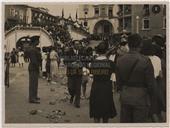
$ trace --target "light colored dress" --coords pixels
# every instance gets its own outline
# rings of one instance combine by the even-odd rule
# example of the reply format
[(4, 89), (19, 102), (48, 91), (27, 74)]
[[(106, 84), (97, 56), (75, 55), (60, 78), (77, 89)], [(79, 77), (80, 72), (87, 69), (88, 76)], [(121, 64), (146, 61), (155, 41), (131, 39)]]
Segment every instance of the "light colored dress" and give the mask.
[(42, 72), (46, 72), (46, 68), (47, 58), (47, 54), (44, 52), (42, 52)]
[(53, 49), (50, 54), (51, 63), (50, 67), (51, 71), (51, 75), (52, 79), (55, 77), (57, 77), (58, 69), (58, 61), (57, 63), (58, 56), (57, 51), (56, 53)]
[(18, 62), (19, 64), (23, 64), (24, 62), (24, 52), (23, 51), (19, 51), (18, 54)]

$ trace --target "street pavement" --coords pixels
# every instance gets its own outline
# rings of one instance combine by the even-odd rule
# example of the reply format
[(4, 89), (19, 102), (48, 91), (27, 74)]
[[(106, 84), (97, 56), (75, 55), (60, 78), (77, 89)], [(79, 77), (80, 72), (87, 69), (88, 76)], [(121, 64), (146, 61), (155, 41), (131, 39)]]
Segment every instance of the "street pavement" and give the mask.
[[(93, 123), (93, 119), (89, 119), (89, 100), (87, 99), (81, 99), (81, 104), (80, 108), (75, 108), (72, 103), (71, 105), (69, 102), (69, 97), (70, 99), (67, 89), (66, 77), (64, 74), (65, 69), (64, 67), (60, 67), (60, 74), (58, 78), (57, 79), (57, 84), (48, 84), (47, 80), (43, 79), (40, 75), (39, 81), (38, 94), (41, 99), (39, 104), (30, 104), (28, 101), (29, 81), (28, 70), (28, 65), (27, 63), (23, 66), (25, 67), (19, 67), (17, 64), (15, 68), (10, 67), (10, 86), (9, 88), (5, 88), (5, 123)], [(119, 113), (120, 109), (119, 100), (119, 94), (114, 92), (114, 100), (118, 114), (115, 118), (109, 120), (109, 123), (119, 123)], [(92, 81), (90, 79), (90, 81), (87, 86), (87, 96), (91, 95), (90, 94), (90, 90)]]

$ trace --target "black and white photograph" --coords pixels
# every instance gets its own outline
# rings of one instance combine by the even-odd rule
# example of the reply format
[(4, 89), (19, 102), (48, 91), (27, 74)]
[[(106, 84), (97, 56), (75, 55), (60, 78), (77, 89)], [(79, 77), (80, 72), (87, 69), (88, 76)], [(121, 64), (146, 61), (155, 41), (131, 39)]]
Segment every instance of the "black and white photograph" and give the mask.
[(101, 2), (72, 3), (66, 2), (62, 3), (52, 2), (28, 2), (21, 3), (13, 2), (4, 2), (2, 6), (3, 37), (2, 47), (3, 61), (2, 69), (3, 75), (2, 79), (4, 84), (2, 85), (3, 97), (3, 121), (4, 126), (12, 124), (31, 124), (49, 124), (48, 126), (60, 124), (87, 124), (91, 125), (96, 124), (99, 126), (103, 124), (110, 124), (113, 126), (117, 124), (139, 124), (143, 126), (142, 124), (162, 125), (165, 127), (169, 125), (168, 118), (168, 99), (167, 67), (168, 27), (168, 2), (141, 2), (136, 3), (130, 2)]

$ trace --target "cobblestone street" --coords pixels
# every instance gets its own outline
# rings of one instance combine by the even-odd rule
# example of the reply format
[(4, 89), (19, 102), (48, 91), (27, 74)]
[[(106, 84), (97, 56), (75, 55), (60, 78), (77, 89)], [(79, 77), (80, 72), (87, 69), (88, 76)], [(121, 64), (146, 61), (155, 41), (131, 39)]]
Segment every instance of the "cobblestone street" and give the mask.
[[(60, 74), (57, 80), (57, 84), (48, 84), (46, 80), (40, 77), (39, 80), (39, 87), (38, 92), (39, 96), (41, 99), (41, 103), (39, 104), (32, 104), (28, 103), (28, 82), (29, 84), (28, 74), (27, 67), (28, 69), (28, 64), (26, 63), (23, 68), (20, 68), (17, 64), (15, 68), (10, 68), (10, 86), (9, 88), (5, 88), (5, 122), (8, 123), (93, 123), (93, 119), (89, 119), (89, 100), (87, 99), (81, 99), (81, 104), (80, 108), (76, 108), (71, 104), (69, 103), (69, 99), (70, 97), (67, 90), (66, 77), (62, 74)], [(109, 120), (110, 123), (114, 123), (119, 122), (119, 95), (116, 93), (114, 93), (114, 99), (118, 114), (118, 116), (114, 118)], [(87, 86), (87, 94), (89, 97), (91, 85), (91, 81)], [(64, 68), (60, 67), (60, 71), (64, 71)]]

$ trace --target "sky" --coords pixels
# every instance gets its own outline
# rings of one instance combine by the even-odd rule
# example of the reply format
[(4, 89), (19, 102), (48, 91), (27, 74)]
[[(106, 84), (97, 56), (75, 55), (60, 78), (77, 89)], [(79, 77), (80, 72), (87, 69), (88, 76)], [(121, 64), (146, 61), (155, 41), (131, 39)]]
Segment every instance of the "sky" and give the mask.
[(76, 15), (76, 11), (78, 11), (78, 6), (80, 5), (76, 4), (70, 4), (72, 3), (67, 4), (55, 3), (50, 3), (46, 4), (48, 3), (43, 4), (37, 3), (33, 3), (35, 4), (26, 4), (33, 7), (41, 7), (48, 8), (50, 14), (54, 15), (55, 16), (61, 16), (62, 14), (62, 9), (64, 9), (64, 17), (67, 18), (68, 18), (71, 13), (72, 19), (75, 19)]

